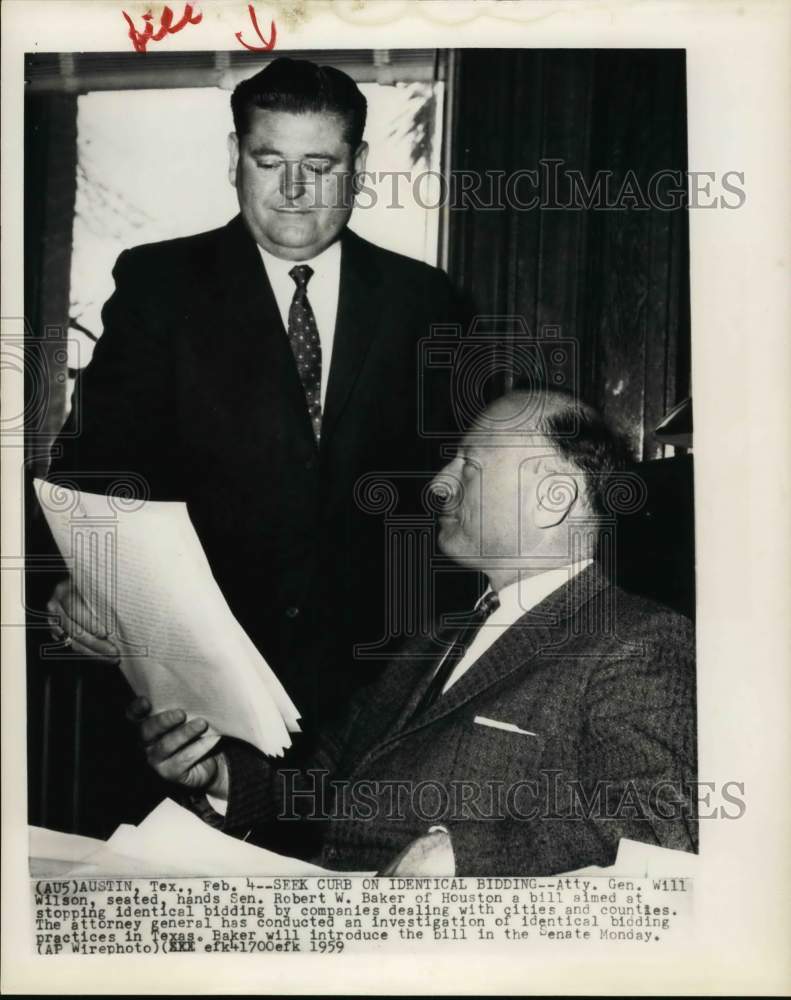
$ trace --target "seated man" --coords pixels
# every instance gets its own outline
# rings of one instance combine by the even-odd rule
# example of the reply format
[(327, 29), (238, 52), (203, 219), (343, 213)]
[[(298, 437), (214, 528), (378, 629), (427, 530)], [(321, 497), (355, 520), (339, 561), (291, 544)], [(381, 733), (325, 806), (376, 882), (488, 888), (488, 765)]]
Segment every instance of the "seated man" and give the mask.
[(602, 496), (619, 463), (616, 441), (593, 410), (558, 392), (512, 392), (485, 409), (433, 486), (443, 495), (438, 542), (446, 557), (485, 573), (490, 586), (441, 653), (427, 659), (429, 643), (417, 644), (353, 702), (344, 725), (326, 734), (302, 769), (282, 768), (245, 744), (220, 738), (205, 722), (172, 710), (152, 716), (144, 699), (131, 704), (150, 763), (160, 775), (190, 790), (204, 817), (231, 834), (248, 836), (273, 819), (323, 823), (319, 863), (338, 870), (383, 870), (407, 874), (544, 875), (613, 862), (621, 836), (684, 850), (696, 850), (696, 819), (689, 786), (696, 778), (694, 639), (691, 623), (661, 606), (624, 592), (611, 583), (596, 558), (606, 516)]

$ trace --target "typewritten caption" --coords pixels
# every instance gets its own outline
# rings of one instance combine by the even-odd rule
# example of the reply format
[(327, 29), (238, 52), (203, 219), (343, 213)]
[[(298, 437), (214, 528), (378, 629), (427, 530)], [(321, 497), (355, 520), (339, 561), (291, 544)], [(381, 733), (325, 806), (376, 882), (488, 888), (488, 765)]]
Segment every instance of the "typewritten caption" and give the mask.
[(585, 875), (532, 878), (417, 878), (332, 876), (303, 878), (258, 877), (35, 880), (32, 884), (35, 949), (39, 955), (90, 955), (188, 953), (306, 953), (335, 954), (385, 949), (484, 946), (571, 942), (593, 945), (608, 941), (635, 948), (656, 948), (660, 942), (690, 933), (692, 906), (692, 880), (688, 878), (627, 878)]

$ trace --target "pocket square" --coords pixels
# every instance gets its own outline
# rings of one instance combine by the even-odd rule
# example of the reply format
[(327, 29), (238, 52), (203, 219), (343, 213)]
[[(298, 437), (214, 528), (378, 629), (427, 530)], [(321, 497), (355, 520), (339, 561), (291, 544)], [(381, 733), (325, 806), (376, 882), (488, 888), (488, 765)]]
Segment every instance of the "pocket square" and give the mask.
[(473, 720), (475, 724), (538, 738), (538, 734), (521, 728), (512, 723), (495, 720), (480, 716), (476, 716)]

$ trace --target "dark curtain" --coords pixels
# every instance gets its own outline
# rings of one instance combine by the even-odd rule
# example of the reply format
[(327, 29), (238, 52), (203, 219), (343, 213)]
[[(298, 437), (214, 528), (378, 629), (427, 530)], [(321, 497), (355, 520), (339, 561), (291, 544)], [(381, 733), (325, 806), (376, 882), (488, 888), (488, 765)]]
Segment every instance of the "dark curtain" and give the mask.
[[(666, 411), (689, 392), (689, 291), (687, 214), (684, 205), (673, 210), (644, 206), (660, 171), (686, 171), (685, 55), (677, 50), (462, 50), (456, 54), (452, 71), (453, 109), (447, 164), (451, 171), (511, 178), (511, 206), (507, 211), (481, 208), (493, 193), (489, 180), (467, 204), (452, 204), (448, 221), (450, 275), (465, 288), (480, 315), (523, 317), (530, 336), (548, 335), (576, 342), (561, 366), (562, 379), (629, 435), (639, 458), (660, 458), (663, 449), (651, 432)], [(576, 191), (590, 192), (590, 207), (522, 208), (533, 195), (560, 206), (572, 204), (571, 172), (581, 178)], [(674, 177), (666, 175), (656, 190), (669, 205)], [(518, 171), (537, 170), (537, 185), (528, 177), (517, 181)], [(596, 179), (603, 183), (609, 171), (602, 200), (596, 202)], [(502, 376), (494, 392), (508, 384)], [(613, 201), (624, 207), (607, 209)]]
[[(43, 650), (47, 635), (44, 607), (60, 569), (55, 547), (48, 535), (32, 491), (32, 478), (46, 471), (50, 447), (62, 417), (67, 383), (67, 344), (72, 225), (76, 184), (76, 95), (35, 96), (27, 94), (25, 104), (24, 143), (25, 168), (24, 205), (25, 381), (26, 417), (25, 440), (25, 486), (27, 567), (25, 593), (27, 623), (28, 733), (28, 771), (30, 822), (71, 828), (76, 792), (72, 779), (78, 742), (74, 713), (79, 688), (77, 676)], [(53, 781), (53, 753), (57, 755), (59, 777)]]

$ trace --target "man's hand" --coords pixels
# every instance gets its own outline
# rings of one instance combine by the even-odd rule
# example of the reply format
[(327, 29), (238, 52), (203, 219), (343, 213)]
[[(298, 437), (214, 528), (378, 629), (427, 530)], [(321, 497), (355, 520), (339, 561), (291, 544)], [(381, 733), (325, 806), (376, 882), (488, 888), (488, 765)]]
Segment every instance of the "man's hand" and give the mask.
[(228, 797), (228, 767), (222, 752), (208, 756), (221, 737), (205, 720), (198, 718), (186, 721), (186, 712), (178, 709), (151, 715), (151, 706), (147, 699), (141, 697), (135, 699), (127, 709), (127, 718), (138, 725), (140, 736), (149, 763), (160, 777), (194, 791), (201, 791), (223, 799)]
[(450, 834), (443, 828), (437, 828), (414, 840), (392, 861), (378, 874), (384, 876), (420, 877), (425, 876), (453, 876), (455, 872), (455, 859)]
[(119, 649), (100, 631), (96, 616), (81, 598), (70, 580), (66, 578), (57, 585), (47, 605), (50, 620), (51, 634), (56, 641), (63, 642), (77, 653), (107, 662), (117, 664), (120, 659)]

